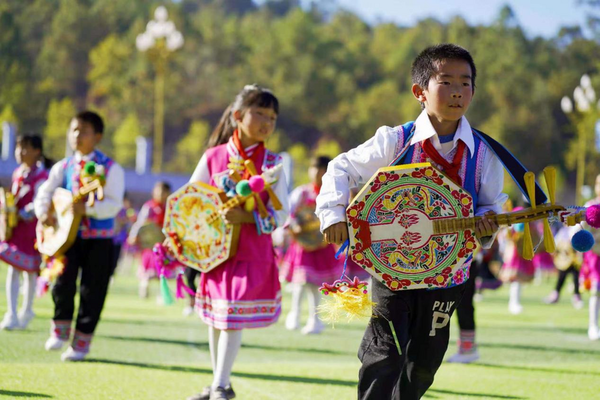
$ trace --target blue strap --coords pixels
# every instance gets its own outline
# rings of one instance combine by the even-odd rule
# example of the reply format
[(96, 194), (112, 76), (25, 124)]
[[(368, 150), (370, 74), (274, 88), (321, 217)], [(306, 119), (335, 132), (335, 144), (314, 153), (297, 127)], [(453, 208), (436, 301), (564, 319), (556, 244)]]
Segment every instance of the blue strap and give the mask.
[(409, 132), (408, 136), (404, 138), (403, 148), (401, 151), (392, 162), (389, 166), (394, 166), (398, 165), (403, 164), (404, 158), (410, 148), (410, 142), (414, 134), (415, 129), (414, 128), (414, 121), (410, 121), (402, 126), (404, 132)]
[[(507, 149), (504, 146), (488, 135), (478, 130), (472, 129), (473, 131), (483, 142), (498, 158), (519, 188), (522, 193), (528, 200), (531, 204), (531, 200), (528, 196), (524, 179), (524, 175), (528, 171), (514, 155)], [(536, 205), (540, 205), (547, 202), (547, 197), (536, 181), (535, 186), (535, 195)]]
[(335, 256), (336, 259), (339, 259), (344, 250), (346, 251), (344, 264), (343, 271), (341, 275), (340, 280), (344, 279), (346, 275), (347, 264), (349, 253), (349, 239), (347, 239), (336, 253)]

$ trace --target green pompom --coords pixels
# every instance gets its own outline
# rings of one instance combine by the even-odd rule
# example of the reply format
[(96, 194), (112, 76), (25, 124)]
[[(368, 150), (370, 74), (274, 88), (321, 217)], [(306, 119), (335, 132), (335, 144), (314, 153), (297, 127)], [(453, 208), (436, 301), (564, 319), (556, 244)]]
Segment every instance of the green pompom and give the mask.
[(243, 180), (236, 184), (236, 193), (241, 196), (247, 196), (251, 194), (252, 192), (248, 181), (247, 180)]
[(94, 175), (96, 171), (96, 165), (93, 161), (89, 161), (85, 164), (84, 169), (84, 173), (87, 175)]

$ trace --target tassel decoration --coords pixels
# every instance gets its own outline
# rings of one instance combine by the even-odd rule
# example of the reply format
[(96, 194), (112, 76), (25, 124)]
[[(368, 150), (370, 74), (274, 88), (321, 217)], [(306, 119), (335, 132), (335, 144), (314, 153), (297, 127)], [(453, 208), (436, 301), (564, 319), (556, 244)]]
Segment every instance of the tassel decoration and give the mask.
[(324, 321), (333, 325), (337, 322), (344, 318), (348, 322), (362, 318), (369, 318), (372, 314), (372, 307), (376, 304), (370, 300), (367, 289), (368, 283), (360, 280), (356, 277), (352, 280), (346, 277), (331, 284), (324, 283), (320, 288), (321, 293), (326, 296), (324, 303), (318, 307), (318, 313)]

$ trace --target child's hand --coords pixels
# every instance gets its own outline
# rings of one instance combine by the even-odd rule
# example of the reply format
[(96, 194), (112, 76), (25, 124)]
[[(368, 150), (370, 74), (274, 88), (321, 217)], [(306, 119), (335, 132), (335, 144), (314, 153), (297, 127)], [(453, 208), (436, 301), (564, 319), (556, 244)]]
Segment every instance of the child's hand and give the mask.
[(475, 230), (475, 234), (478, 239), (485, 237), (492, 236), (496, 232), (497, 232), (499, 228), (497, 224), (492, 220), (485, 217), (496, 215), (496, 213), (492, 211), (488, 211), (483, 215), (481, 220), (476, 223)]
[(45, 226), (55, 226), (57, 221), (54, 215), (50, 213), (46, 213), (40, 218), (40, 222)]
[(234, 207), (225, 210), (221, 212), (221, 216), (227, 224), (255, 223), (253, 215), (239, 207)]
[(71, 210), (75, 216), (81, 216), (85, 215), (86, 210), (86, 206), (85, 202), (76, 202), (71, 204)]
[(324, 235), (325, 242), (332, 244), (342, 245), (348, 238), (349, 234), (348, 235), (348, 230), (346, 222), (339, 222), (332, 225), (325, 229), (323, 233)]

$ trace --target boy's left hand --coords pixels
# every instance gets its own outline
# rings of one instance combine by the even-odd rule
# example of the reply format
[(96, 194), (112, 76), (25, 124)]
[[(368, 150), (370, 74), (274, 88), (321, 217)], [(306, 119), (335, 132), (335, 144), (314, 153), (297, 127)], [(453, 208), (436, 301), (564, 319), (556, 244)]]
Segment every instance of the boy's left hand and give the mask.
[(494, 220), (486, 218), (497, 214), (492, 211), (488, 211), (483, 215), (481, 220), (476, 223), (475, 230), (475, 234), (478, 239), (485, 237), (491, 236), (498, 231), (499, 227)]
[(85, 215), (86, 211), (86, 203), (84, 202), (76, 202), (72, 204), (72, 208), (73, 214), (77, 216), (81, 216)]

